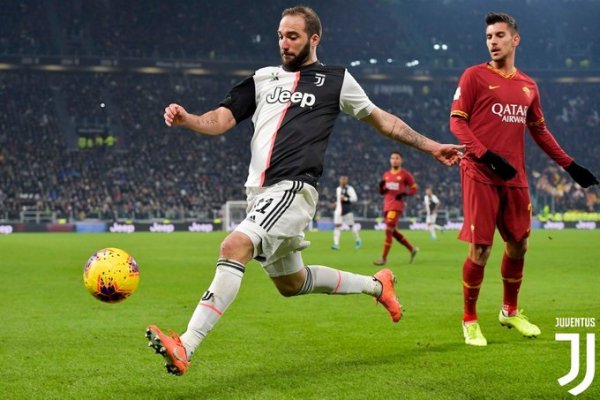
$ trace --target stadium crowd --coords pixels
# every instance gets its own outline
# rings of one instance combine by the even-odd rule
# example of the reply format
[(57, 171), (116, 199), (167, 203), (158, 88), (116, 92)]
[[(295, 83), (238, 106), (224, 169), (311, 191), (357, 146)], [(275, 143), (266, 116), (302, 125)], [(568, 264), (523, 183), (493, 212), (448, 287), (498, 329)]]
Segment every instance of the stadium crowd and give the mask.
[[(12, 72), (0, 74), (0, 90), (14, 95), (0, 119), (0, 216), (14, 220), (25, 207), (55, 211), (64, 218), (216, 218), (224, 201), (244, 199), (243, 187), (249, 159), (250, 124), (246, 121), (225, 136), (205, 137), (182, 130), (172, 130), (163, 126), (162, 110), (169, 101), (177, 101), (194, 110), (207, 109), (216, 105), (232, 83), (232, 78), (197, 77), (173, 75), (111, 74), (54, 74)], [(432, 185), (450, 212), (459, 214), (460, 202), (458, 171), (441, 167), (426, 155), (399, 146), (376, 134), (366, 125), (347, 117), (341, 117), (333, 135), (320, 188), (323, 215), (330, 213), (329, 207), (339, 175), (348, 174), (359, 195), (358, 216), (379, 216), (381, 203), (375, 187), (387, 166), (390, 150), (399, 149), (404, 155), (406, 168), (412, 171), (420, 186)], [(600, 143), (594, 136), (600, 122), (595, 105), (600, 100), (598, 91), (586, 84), (568, 85), (546, 82), (542, 90), (547, 119), (559, 142), (582, 163), (598, 170), (598, 163), (593, 155), (600, 153)], [(365, 83), (364, 87), (376, 104), (401, 116), (418, 130), (439, 141), (455, 141), (448, 129), (448, 110), (455, 83), (401, 84)], [(528, 139), (528, 163), (534, 195), (547, 205), (552, 194), (557, 209), (598, 210), (597, 202), (590, 206), (588, 197), (533, 144)], [(74, 132), (65, 132), (65, 127), (89, 123), (91, 115), (97, 115), (96, 123), (103, 112), (107, 115), (99, 120), (111, 121), (117, 145), (79, 149)], [(71, 124), (63, 124), (57, 111), (60, 97), (69, 98), (64, 102)], [(420, 198), (409, 200), (409, 216), (417, 216), (421, 207)], [(100, 107), (105, 88), (110, 88), (111, 100), (105, 108)]]
[[(202, 137), (183, 130), (165, 128), (162, 116), (165, 105), (174, 100), (196, 113), (216, 106), (239, 76), (198, 76), (179, 73), (147, 74), (130, 72), (98, 73), (80, 71), (46, 72), (20, 69), (0, 72), (0, 95), (5, 109), (0, 114), (0, 220), (17, 220), (25, 208), (56, 213), (58, 218), (77, 220), (89, 218), (118, 219), (168, 218), (211, 219), (219, 216), (224, 201), (243, 199), (252, 130), (248, 121), (221, 137)], [(34, 0), (2, 9), (3, 23), (0, 29), (0, 55), (53, 55), (236, 60), (260, 60), (263, 64), (278, 63), (272, 18), (261, 18), (261, 14), (278, 17), (283, 2), (268, 2), (249, 9), (239, 0), (211, 4), (211, 13), (192, 12), (183, 0), (168, 4), (135, 0), (124, 4), (113, 1), (91, 2), (73, 1), (73, 7), (56, 10), (47, 2)], [(382, 108), (399, 115), (419, 131), (441, 142), (457, 142), (448, 129), (449, 109), (460, 66), (486, 60), (483, 38), (471, 36), (481, 30), (481, 14), (460, 18), (460, 23), (444, 18), (453, 8), (465, 6), (465, 0), (447, 0), (432, 8), (422, 0), (405, 13), (399, 13), (400, 2), (378, 2), (359, 13), (338, 13), (345, 3), (337, 0), (317, 6), (325, 23), (322, 60), (347, 64), (354, 59), (409, 57), (418, 53), (434, 67), (450, 68), (452, 79), (382, 81), (361, 79), (361, 72), (351, 68), (373, 101)], [(393, 150), (400, 150), (421, 189), (430, 184), (451, 216), (460, 214), (461, 203), (458, 170), (440, 167), (433, 159), (374, 134), (370, 127), (344, 116), (338, 120), (327, 155), (324, 174), (320, 186), (322, 215), (329, 215), (339, 175), (348, 175), (359, 196), (357, 216), (375, 217), (381, 214), (381, 199), (375, 188)], [(598, 174), (600, 147), (598, 137), (600, 93), (597, 83), (564, 83), (547, 76), (539, 81), (546, 118), (556, 138), (572, 156)], [(542, 0), (529, 0), (524, 10), (523, 30), (529, 30), (527, 57), (517, 64), (528, 73), (528, 67), (565, 68), (565, 54), (597, 62), (590, 34), (595, 3), (582, 1), (579, 7), (566, 7), (567, 1), (559, 2), (564, 10), (560, 36), (533, 15)], [(584, 191), (527, 139), (527, 161), (535, 208), (550, 204), (558, 210), (600, 211), (597, 188)], [(437, 64), (432, 42), (447, 41), (449, 48), (444, 63)], [(82, 146), (80, 128), (98, 128), (104, 137), (89, 137), (90, 146)], [(422, 193), (409, 200), (407, 216), (419, 216)], [(588, 40), (578, 40), (569, 53), (563, 52), (565, 42), (583, 36)], [(534, 44), (543, 36), (545, 46)]]
[[(253, 60), (268, 63), (278, 62), (276, 53), (277, 39), (273, 18), (277, 19), (283, 8), (291, 6), (286, 0), (255, 0), (251, 8), (242, 0), (192, 2), (185, 0), (175, 0), (168, 2), (133, 0), (126, 2), (115, 0), (92, 1), (68, 0), (58, 3), (41, 0), (30, 0), (1, 8), (0, 54), (31, 56), (53, 55), (82, 57), (91, 56), (118, 58), (134, 58), (216, 60)], [(391, 0), (374, 2), (331, 0), (326, 2), (306, 2), (316, 8), (324, 23), (323, 41), (320, 50), (321, 57), (332, 63), (347, 64), (354, 60), (391, 60), (404, 62), (416, 58), (426, 61), (444, 59), (436, 66), (461, 68), (476, 62), (486, 56), (482, 31), (484, 13), (491, 10), (503, 10), (519, 17), (521, 33), (528, 39), (522, 44), (518, 62), (536, 68), (562, 68), (566, 66), (578, 66), (580, 62), (598, 63), (599, 54), (594, 37), (597, 32), (596, 21), (600, 6), (596, 0), (555, 0), (549, 8), (546, 0), (508, 1), (490, 0), (479, 6), (469, 0), (418, 0), (409, 3)], [(433, 49), (435, 43), (448, 45), (446, 49)], [(458, 14), (460, 18), (447, 18)]]

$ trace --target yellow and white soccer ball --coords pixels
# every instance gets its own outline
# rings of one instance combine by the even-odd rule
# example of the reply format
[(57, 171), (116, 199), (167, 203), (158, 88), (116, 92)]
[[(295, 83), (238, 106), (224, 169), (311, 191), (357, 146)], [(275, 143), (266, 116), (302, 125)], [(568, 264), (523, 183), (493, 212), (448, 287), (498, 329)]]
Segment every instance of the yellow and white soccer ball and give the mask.
[(119, 302), (130, 296), (137, 288), (139, 284), (140, 276), (138, 265), (131, 255), (125, 251), (117, 248), (104, 248), (93, 254), (88, 260), (84, 268), (83, 276), (84, 284), (88, 291), (96, 298), (104, 302), (113, 303)]

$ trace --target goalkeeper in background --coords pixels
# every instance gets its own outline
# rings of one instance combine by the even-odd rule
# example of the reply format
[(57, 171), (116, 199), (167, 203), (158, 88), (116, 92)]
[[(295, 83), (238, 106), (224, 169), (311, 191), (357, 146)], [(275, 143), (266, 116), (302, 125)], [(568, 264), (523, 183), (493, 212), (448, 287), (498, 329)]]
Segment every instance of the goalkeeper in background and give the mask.
[(503, 286), (503, 304), (498, 317), (501, 325), (514, 328), (526, 337), (536, 337), (541, 333), (539, 328), (530, 322), (518, 307), (518, 296), (523, 276), (524, 257), (527, 250), (531, 221), (531, 204), (525, 167), (524, 134), (526, 126), (536, 144), (553, 160), (567, 171), (578, 184), (585, 188), (598, 183), (596, 177), (585, 168), (579, 165), (562, 149), (546, 126), (537, 85), (531, 78), (515, 68), (515, 51), (521, 41), (516, 22), (512, 16), (502, 13), (491, 13), (486, 16), (486, 42), (491, 61), (468, 68), (461, 77), (451, 107), (450, 130), (467, 148), (461, 164), (464, 224), (458, 238), (469, 243), (468, 255), (463, 265), (463, 298), (464, 302), (463, 331), (466, 345), (485, 346), (487, 342), (479, 327), (476, 305), (484, 274), (484, 269), (491, 251), (496, 226), (506, 244), (501, 267)]
[(403, 158), (399, 152), (395, 151), (390, 154), (390, 169), (384, 173), (382, 179), (379, 183), (378, 192), (384, 196), (384, 220), (386, 227), (384, 244), (381, 257), (372, 263), (377, 266), (385, 265), (387, 262), (387, 257), (391, 247), (394, 238), (405, 247), (410, 253), (409, 263), (412, 263), (419, 249), (411, 244), (408, 240), (397, 228), (397, 224), (404, 211), (405, 207), (404, 200), (406, 196), (411, 196), (417, 193), (418, 188), (412, 175), (408, 170), (402, 168)]

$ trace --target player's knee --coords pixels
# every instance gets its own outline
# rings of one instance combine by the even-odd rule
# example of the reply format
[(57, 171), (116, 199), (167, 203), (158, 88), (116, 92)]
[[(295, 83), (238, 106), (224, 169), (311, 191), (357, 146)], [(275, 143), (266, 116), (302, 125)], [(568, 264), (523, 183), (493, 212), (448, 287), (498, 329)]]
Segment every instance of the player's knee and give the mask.
[(479, 265), (486, 265), (488, 259), (491, 253), (491, 246), (487, 245), (475, 244), (470, 247), (469, 258), (474, 262)]
[(285, 297), (291, 297), (295, 296), (299, 294), (302, 288), (303, 283), (298, 281), (292, 280), (274, 280), (275, 285), (280, 294)]
[(523, 240), (518, 242), (511, 241), (507, 242), (506, 251), (507, 256), (514, 259), (522, 259), (525, 255), (528, 249), (528, 239)]
[(277, 289), (282, 296), (286, 297), (290, 297), (294, 296), (299, 295), (304, 285), (306, 278), (306, 273), (302, 270), (292, 274), (283, 276), (275, 277), (271, 278)]
[(287, 297), (292, 297), (298, 295), (300, 291), (301, 287), (299, 287), (293, 284), (283, 284), (281, 285), (276, 285), (277, 289), (282, 296)]
[(226, 237), (221, 244), (220, 249), (220, 256), (229, 259), (236, 260), (245, 264), (252, 259), (254, 248), (253, 244), (249, 237), (238, 232), (234, 232)]

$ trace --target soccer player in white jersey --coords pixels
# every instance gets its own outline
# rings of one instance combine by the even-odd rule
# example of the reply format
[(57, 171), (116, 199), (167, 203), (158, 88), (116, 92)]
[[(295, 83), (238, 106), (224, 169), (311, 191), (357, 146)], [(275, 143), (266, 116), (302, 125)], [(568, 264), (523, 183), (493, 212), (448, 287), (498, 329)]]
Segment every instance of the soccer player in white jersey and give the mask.
[(437, 240), (436, 230), (440, 230), (443, 231), (443, 227), (437, 224), (436, 225), (437, 216), (437, 212), (441, 204), (439, 198), (434, 194), (431, 186), (427, 186), (425, 191), (424, 200), (424, 206), (426, 213), (426, 221), (430, 236), (432, 240)]
[(328, 66), (317, 61), (317, 50), (322, 33), (320, 20), (312, 8), (298, 6), (284, 10), (277, 30), (282, 65), (262, 68), (233, 87), (217, 108), (200, 115), (189, 114), (180, 104), (170, 104), (165, 108), (164, 119), (167, 126), (181, 126), (205, 135), (221, 135), (246, 118), (251, 118), (254, 132), (251, 144), (251, 160), (246, 184), (248, 205), (246, 219), (222, 241), (213, 280), (194, 311), (186, 330), (181, 336), (164, 334), (155, 324), (148, 326), (146, 333), (150, 346), (164, 357), (168, 372), (178, 375), (185, 373), (193, 354), (238, 294), (247, 264), (253, 259), (259, 262), (278, 290), (285, 297), (317, 293), (336, 294), (368, 294), (384, 306), (395, 323), (401, 318), (402, 310), (394, 291), (395, 278), (389, 269), (382, 269), (373, 276), (364, 276), (320, 265), (305, 265), (300, 252), (310, 245), (304, 238), (304, 230), (313, 217), (318, 201), (317, 182), (323, 171), (323, 159), (334, 123), (340, 111), (372, 125), (381, 134), (429, 154), (447, 166), (456, 164), (463, 146), (438, 143), (418, 133), (397, 117), (375, 106), (369, 99), (360, 86), (344, 67)]
[(339, 185), (336, 189), (336, 204), (334, 212), (334, 228), (332, 250), (339, 250), (340, 246), (340, 237), (343, 224), (347, 225), (353, 234), (355, 241), (356, 250), (360, 248), (362, 243), (359, 235), (360, 225), (355, 224), (352, 204), (357, 202), (358, 198), (355, 190), (352, 186), (348, 184), (348, 176), (340, 176), (339, 181)]

